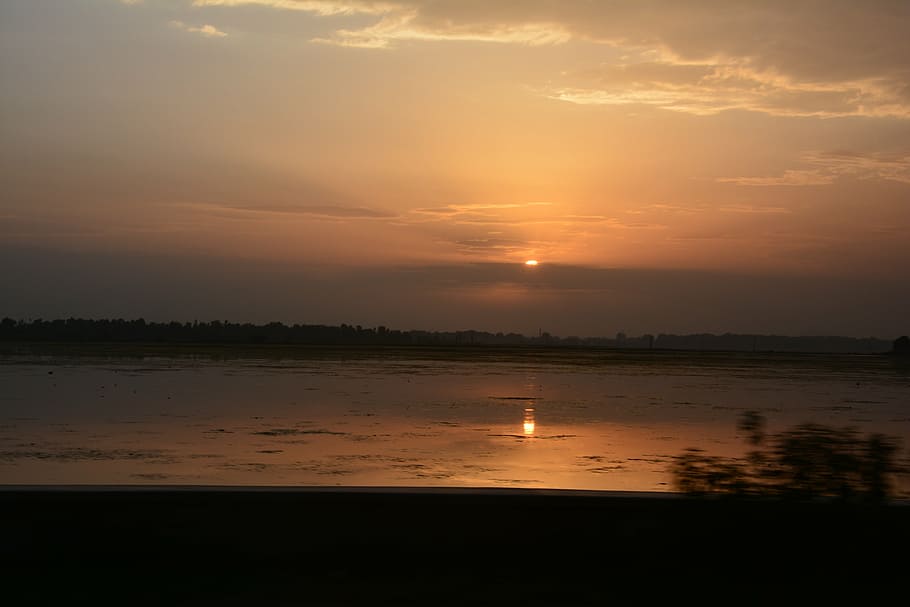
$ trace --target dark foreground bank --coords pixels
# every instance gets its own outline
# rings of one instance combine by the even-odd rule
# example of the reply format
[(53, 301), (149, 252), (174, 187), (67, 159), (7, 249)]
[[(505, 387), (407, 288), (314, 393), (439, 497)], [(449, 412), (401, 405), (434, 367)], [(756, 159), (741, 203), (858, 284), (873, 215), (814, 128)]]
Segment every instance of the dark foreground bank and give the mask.
[(901, 505), (877, 506), (708, 501), (643, 494), (608, 495), (585, 492), (490, 491), (154, 489), (95, 489), (45, 490), (6, 488), (0, 491), (0, 554), (3, 573), (3, 596), (17, 599), (5, 604), (164, 604), (168, 605), (285, 604), (608, 604), (620, 592), (648, 599), (696, 598), (703, 602), (751, 603), (798, 597), (886, 596), (903, 588), (910, 534), (910, 508)]

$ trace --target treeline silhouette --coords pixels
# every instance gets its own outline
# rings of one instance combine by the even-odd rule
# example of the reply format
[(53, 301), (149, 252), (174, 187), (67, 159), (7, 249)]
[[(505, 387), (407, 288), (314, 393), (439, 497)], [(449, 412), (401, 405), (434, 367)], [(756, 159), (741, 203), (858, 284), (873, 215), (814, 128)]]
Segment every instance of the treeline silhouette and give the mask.
[(228, 321), (152, 322), (141, 319), (132, 320), (116, 319), (68, 319), (23, 321), (5, 318), (0, 323), (0, 341), (76, 342), (80, 343), (103, 342), (133, 342), (248, 344), (357, 345), (439, 345), (462, 344), (523, 344), (548, 343), (552, 338), (545, 334), (538, 338), (530, 338), (517, 334), (489, 333), (474, 331), (440, 332), (394, 330), (381, 325), (374, 328), (343, 324), (337, 326), (298, 324), (287, 325), (278, 321), (265, 324), (233, 323)]
[(0, 342), (74, 342), (78, 343), (109, 342), (139, 343), (145, 342), (182, 343), (339, 345), (429, 345), (433, 346), (484, 345), (592, 347), (610, 348), (721, 351), (862, 353), (880, 353), (892, 350), (892, 342), (875, 338), (825, 337), (799, 337), (726, 333), (722, 335), (706, 334), (677, 335), (669, 334), (630, 336), (620, 333), (613, 337), (558, 337), (542, 331), (536, 336), (509, 333), (468, 330), (460, 331), (432, 331), (391, 329), (384, 326), (372, 327), (343, 324), (336, 326), (271, 322), (266, 324), (236, 323), (221, 320), (185, 322), (153, 322), (142, 319), (91, 319), (19, 320), (4, 317), (0, 323)]

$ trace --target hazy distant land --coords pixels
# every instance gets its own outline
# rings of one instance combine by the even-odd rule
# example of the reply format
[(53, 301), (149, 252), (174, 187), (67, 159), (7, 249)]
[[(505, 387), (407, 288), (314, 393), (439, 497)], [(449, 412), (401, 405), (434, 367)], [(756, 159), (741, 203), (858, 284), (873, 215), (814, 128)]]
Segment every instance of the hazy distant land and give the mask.
[(447, 331), (404, 330), (344, 324), (333, 326), (273, 322), (265, 324), (233, 323), (229, 321), (153, 322), (142, 319), (91, 319), (19, 320), (4, 318), (0, 323), (0, 342), (121, 343), (218, 344), (252, 345), (257, 344), (287, 344), (345, 346), (404, 346), (411, 345), (434, 346), (523, 346), (710, 351), (877, 354), (899, 349), (900, 342), (874, 337), (859, 338), (843, 336), (792, 336), (725, 333), (721, 335), (706, 333), (680, 335), (666, 334), (631, 336), (620, 333), (613, 337), (556, 336), (541, 330), (537, 336), (472, 330)]

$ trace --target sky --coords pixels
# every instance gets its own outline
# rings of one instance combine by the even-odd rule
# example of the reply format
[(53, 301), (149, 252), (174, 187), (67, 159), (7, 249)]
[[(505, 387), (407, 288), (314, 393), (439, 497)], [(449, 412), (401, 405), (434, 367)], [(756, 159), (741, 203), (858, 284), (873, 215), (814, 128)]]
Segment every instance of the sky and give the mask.
[(910, 4), (904, 0), (636, 0), (0, 0), (0, 270), (4, 275), (0, 315), (17, 318), (92, 317), (384, 325), (402, 329), (472, 329), (593, 336), (627, 333), (745, 332), (893, 337), (909, 332), (910, 270)]

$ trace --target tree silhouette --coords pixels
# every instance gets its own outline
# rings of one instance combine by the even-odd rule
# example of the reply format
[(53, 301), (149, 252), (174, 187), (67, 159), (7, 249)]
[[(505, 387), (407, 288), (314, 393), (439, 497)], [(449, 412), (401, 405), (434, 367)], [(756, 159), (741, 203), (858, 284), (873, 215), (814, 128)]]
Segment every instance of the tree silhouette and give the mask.
[(709, 455), (699, 449), (688, 449), (674, 460), (672, 472), (677, 489), (685, 493), (698, 495), (719, 494), (746, 496), (771, 496), (798, 500), (822, 498), (880, 503), (892, 497), (894, 476), (905, 471), (897, 465), (898, 439), (880, 434), (862, 435), (853, 428), (840, 428), (812, 423), (804, 423), (782, 433), (770, 435), (765, 432), (765, 418), (755, 411), (749, 411), (742, 415), (738, 425), (752, 449), (744, 458), (729, 458)]

